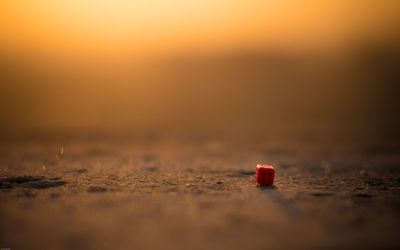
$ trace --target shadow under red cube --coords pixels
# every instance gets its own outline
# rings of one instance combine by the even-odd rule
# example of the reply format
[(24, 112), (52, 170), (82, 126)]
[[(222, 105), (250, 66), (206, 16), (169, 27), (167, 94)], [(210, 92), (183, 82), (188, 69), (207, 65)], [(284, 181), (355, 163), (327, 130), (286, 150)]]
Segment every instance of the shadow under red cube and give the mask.
[(273, 185), (274, 181), (275, 171), (274, 167), (269, 165), (257, 165), (256, 170), (255, 178), (257, 183), (258, 184), (262, 186), (269, 186)]

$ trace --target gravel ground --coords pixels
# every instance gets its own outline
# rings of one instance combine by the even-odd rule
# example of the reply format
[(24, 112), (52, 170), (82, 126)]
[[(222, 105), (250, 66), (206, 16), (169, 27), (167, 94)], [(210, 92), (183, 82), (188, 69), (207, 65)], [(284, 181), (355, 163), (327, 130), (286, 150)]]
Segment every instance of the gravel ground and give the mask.
[[(116, 140), (108, 138), (69, 138), (45, 140), (38, 138), (4, 141), (0, 145), (0, 247), (15, 249), (314, 249), (326, 248), (341, 249), (366, 249), (399, 248), (400, 196), (400, 155), (396, 149), (378, 145), (359, 146), (350, 144), (324, 143), (316, 141), (285, 141), (261, 139), (203, 138), (171, 138), (153, 136), (148, 138), (131, 138)], [(275, 165), (276, 171), (275, 186), (266, 188), (257, 187), (254, 178), (255, 166), (259, 163)]]

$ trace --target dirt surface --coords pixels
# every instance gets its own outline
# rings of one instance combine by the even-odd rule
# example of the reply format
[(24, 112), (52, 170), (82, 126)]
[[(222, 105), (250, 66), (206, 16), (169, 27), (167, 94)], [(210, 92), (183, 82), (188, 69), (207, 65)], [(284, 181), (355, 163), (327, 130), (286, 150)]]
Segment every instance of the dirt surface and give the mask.
[[(259, 138), (174, 138), (155, 137), (151, 138), (133, 138), (121, 140), (77, 138), (46, 140), (39, 138), (25, 140), (3, 141), (0, 147), (0, 247), (15, 249), (304, 249), (323, 248), (344, 249), (353, 248), (366, 249), (399, 248), (400, 196), (400, 155), (396, 149), (378, 145), (359, 146), (346, 143), (346, 146), (316, 141), (275, 141)], [(272, 164), (276, 169), (275, 186), (267, 188), (257, 187), (254, 178), (255, 167), (257, 163)]]

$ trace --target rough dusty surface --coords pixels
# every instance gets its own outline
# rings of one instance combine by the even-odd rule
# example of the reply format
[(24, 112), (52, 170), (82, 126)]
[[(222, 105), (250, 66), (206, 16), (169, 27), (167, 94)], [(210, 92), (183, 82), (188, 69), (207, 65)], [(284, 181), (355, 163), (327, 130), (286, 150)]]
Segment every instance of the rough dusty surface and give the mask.
[[(26, 140), (4, 141), (0, 147), (0, 247), (15, 249), (301, 249), (324, 248), (400, 248), (399, 232), (400, 212), (400, 155), (396, 149), (375, 145), (361, 146), (333, 144), (316, 142), (273, 142), (261, 139), (191, 138), (155, 138), (133, 138), (121, 140), (101, 139), (65, 139), (43, 140), (39, 138)], [(273, 164), (276, 168), (276, 182), (273, 188), (260, 188), (255, 185), (254, 172), (257, 163)]]

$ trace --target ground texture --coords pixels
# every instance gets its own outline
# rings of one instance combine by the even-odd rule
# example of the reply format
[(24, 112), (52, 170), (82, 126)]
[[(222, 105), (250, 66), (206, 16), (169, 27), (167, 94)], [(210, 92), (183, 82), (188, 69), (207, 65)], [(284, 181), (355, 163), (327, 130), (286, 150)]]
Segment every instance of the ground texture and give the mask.
[[(370, 248), (375, 249), (400, 247), (399, 231), (400, 221), (400, 155), (396, 149), (380, 145), (337, 144), (309, 139), (287, 141), (252, 138), (195, 137), (179, 138), (170, 137), (112, 138), (78, 138), (44, 139), (39, 137), (1, 142), (0, 150), (0, 247), (15, 249), (298, 249), (331, 248), (335, 249)], [(257, 163), (272, 164), (276, 169), (275, 186), (268, 188), (257, 187), (253, 176)]]

